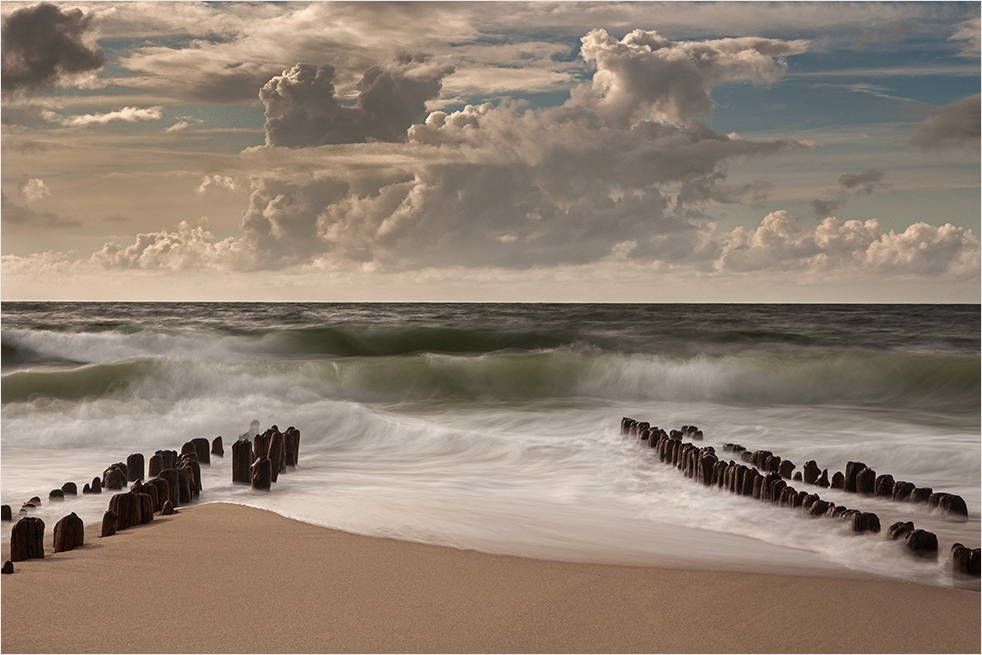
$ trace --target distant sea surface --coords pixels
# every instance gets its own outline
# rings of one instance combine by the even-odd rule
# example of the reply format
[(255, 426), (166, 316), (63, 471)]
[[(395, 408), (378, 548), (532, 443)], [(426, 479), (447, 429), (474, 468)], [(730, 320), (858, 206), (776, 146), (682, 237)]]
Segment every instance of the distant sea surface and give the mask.
[[(226, 454), (205, 468), (201, 501), (226, 501), (266, 508), (292, 518), (351, 532), (510, 554), (577, 561), (758, 570), (852, 571), (950, 585), (943, 562), (952, 542), (980, 546), (980, 305), (693, 305), (138, 303), (4, 303), (0, 309), (2, 355), (0, 496), (15, 509), (36, 494), (48, 529), (69, 510), (97, 522), (108, 504), (108, 493), (49, 503), (48, 492), (70, 480), (82, 485), (131, 453), (179, 448), (191, 438), (223, 436)], [(965, 498), (971, 516), (967, 522), (949, 521), (918, 505), (812, 488), (827, 500), (880, 515), (882, 534), (856, 536), (839, 520), (819, 519), (700, 485), (656, 459), (654, 452), (619, 434), (624, 415), (668, 429), (695, 424), (725, 460), (724, 443), (771, 451), (798, 464), (813, 459), (831, 474), (858, 460), (881, 473)], [(230, 446), (253, 422), (301, 430), (300, 462), (265, 494), (230, 482)], [(917, 561), (885, 536), (886, 527), (901, 519), (938, 534), (942, 554), (939, 562)]]

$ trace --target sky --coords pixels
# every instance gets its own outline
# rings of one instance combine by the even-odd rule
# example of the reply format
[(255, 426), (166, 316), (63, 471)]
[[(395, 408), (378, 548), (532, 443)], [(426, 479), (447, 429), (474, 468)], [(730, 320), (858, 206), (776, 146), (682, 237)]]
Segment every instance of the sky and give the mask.
[(671, 302), (980, 302), (980, 3), (531, 2), (397, 3), (2, 2), (0, 296), (1, 300)]

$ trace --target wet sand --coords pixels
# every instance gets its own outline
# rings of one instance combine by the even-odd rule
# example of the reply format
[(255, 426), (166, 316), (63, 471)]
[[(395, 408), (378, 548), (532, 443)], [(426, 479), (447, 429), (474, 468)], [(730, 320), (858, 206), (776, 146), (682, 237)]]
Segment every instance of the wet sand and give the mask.
[(810, 652), (909, 652), (978, 653), (982, 648), (979, 593), (867, 577), (843, 578), (566, 563), (496, 555), (350, 534), (293, 521), (263, 510), (218, 503), (181, 508), (180, 513), (101, 539), (96, 525), (88, 527), (84, 548), (52, 555), (50, 525), (45, 559), (15, 563), (15, 574), (0, 577), (2, 596), (2, 652), (257, 652)]

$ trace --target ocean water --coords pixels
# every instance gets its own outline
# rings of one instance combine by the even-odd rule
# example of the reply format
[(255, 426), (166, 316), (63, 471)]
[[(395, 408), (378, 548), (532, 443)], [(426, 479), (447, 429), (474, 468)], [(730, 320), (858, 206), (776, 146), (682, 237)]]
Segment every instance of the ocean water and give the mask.
[[(636, 305), (157, 303), (7, 303), (0, 308), (2, 351), (0, 497), (15, 510), (36, 494), (47, 527), (72, 510), (89, 522), (101, 521), (110, 492), (49, 503), (48, 492), (70, 480), (82, 485), (131, 453), (176, 449), (191, 438), (223, 436), (227, 456), (204, 466), (201, 502), (226, 501), (266, 508), (292, 518), (351, 532), (509, 554), (587, 562), (713, 567), (753, 571), (857, 572), (943, 585), (953, 584), (943, 562), (952, 542), (980, 546), (980, 307), (943, 305)], [(624, 415), (668, 429), (696, 424), (721, 457), (724, 442), (771, 451), (799, 465), (812, 458), (831, 474), (858, 460), (883, 473), (965, 498), (971, 518), (957, 522), (932, 513), (924, 506), (813, 488), (826, 500), (878, 514), (884, 530), (879, 535), (855, 535), (840, 520), (818, 519), (695, 483), (619, 430)], [(230, 446), (253, 422), (301, 430), (300, 462), (265, 493), (231, 483)], [(942, 557), (936, 562), (916, 560), (885, 536), (887, 526), (901, 519), (938, 534)]]

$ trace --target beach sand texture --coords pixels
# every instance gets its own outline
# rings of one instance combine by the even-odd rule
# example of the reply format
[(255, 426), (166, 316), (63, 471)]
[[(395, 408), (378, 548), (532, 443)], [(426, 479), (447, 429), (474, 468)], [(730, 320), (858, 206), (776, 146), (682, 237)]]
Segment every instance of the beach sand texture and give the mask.
[(91, 525), (83, 548), (53, 555), (48, 546), (45, 559), (15, 563), (16, 573), (2, 578), (2, 652), (814, 652), (980, 652), (980, 595), (975, 592), (863, 577), (853, 579), (582, 564), (527, 559), (349, 534), (284, 518), (274, 513), (236, 505), (216, 503), (181, 508), (181, 512), (103, 539)]

